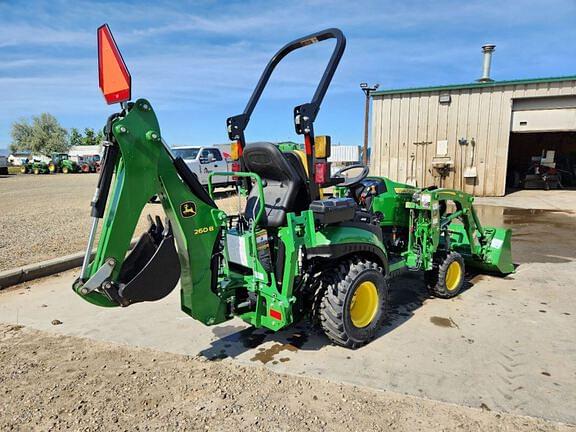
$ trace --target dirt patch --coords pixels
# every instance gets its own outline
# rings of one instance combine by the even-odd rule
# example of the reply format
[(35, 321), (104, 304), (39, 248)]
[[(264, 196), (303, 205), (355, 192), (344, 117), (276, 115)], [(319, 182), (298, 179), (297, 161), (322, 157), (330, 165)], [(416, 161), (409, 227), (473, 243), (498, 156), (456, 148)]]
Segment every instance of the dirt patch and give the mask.
[(437, 316), (434, 316), (430, 318), (430, 322), (435, 325), (439, 327), (450, 328), (458, 328), (458, 325), (450, 318), (441, 317)]
[[(90, 225), (90, 204), (98, 178), (98, 174), (81, 174), (67, 175), (59, 174), (38, 176), (32, 175), (15, 175), (0, 179), (0, 200), (2, 211), (0, 211), (0, 271), (17, 267), (82, 251), (86, 246)], [(146, 206), (137, 226), (135, 236), (149, 229), (146, 215), (164, 215), (162, 206), (158, 203)], [(226, 211), (233, 211), (237, 208), (238, 198), (220, 190), (217, 197), (217, 205)]]
[(227, 361), (213, 361), (109, 344), (35, 331), (18, 326), (0, 325), (0, 430), (232, 430), (255, 431), (263, 430), (334, 431), (364, 430), (423, 431), (465, 430), (500, 431), (567, 431), (576, 429), (538, 419), (509, 415), (483, 409), (468, 408), (386, 392), (377, 392), (352, 386), (337, 385), (326, 381), (279, 375), (261, 367), (243, 367)]

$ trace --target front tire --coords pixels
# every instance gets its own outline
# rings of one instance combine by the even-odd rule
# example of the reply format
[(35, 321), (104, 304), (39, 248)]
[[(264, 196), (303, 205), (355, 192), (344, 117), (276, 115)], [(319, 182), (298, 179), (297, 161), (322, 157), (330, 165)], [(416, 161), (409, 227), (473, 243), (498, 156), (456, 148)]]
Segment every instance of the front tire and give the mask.
[(425, 273), (426, 284), (429, 291), (434, 296), (447, 299), (457, 296), (461, 291), (464, 284), (465, 266), (463, 257), (457, 252), (451, 252), (435, 263), (433, 269)]
[(343, 261), (325, 277), (326, 287), (320, 305), (319, 318), (321, 327), (329, 339), (337, 345), (350, 348), (357, 348), (372, 340), (381, 326), (388, 312), (388, 284), (381, 267), (377, 263), (361, 258), (354, 258)]

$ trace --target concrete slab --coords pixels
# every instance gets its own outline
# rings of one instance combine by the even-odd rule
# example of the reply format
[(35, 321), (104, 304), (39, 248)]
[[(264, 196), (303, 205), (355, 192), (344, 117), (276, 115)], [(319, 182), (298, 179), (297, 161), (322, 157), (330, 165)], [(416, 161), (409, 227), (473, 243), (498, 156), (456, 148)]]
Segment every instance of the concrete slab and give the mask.
[[(557, 212), (535, 212), (527, 215), (490, 209), (482, 216), (492, 223), (514, 226), (514, 256), (519, 265), (515, 274), (505, 278), (479, 275), (471, 278), (466, 291), (453, 300), (430, 299), (426, 296), (421, 275), (411, 274), (394, 281), (391, 302), (393, 315), (376, 340), (367, 346), (355, 351), (329, 345), (327, 339), (304, 323), (275, 334), (249, 328), (237, 319), (216, 327), (205, 327), (180, 312), (177, 291), (158, 303), (133, 305), (125, 309), (99, 309), (83, 301), (72, 293), (70, 286), (78, 271), (71, 271), (33, 283), (30, 288), (10, 289), (0, 294), (0, 321), (27, 325), (38, 329), (107, 341), (254, 365), (262, 365), (279, 372), (318, 377), (460, 404), (546, 418), (576, 424), (576, 320), (576, 242), (569, 228), (576, 226), (574, 217)], [(51, 325), (54, 319), (62, 321), (62, 325)]]
[(498, 206), (503, 206), (528, 209), (565, 210), (572, 211), (576, 211), (576, 190), (562, 189), (564, 190), (520, 190), (512, 192), (503, 197), (478, 197), (474, 200), (477, 204)]

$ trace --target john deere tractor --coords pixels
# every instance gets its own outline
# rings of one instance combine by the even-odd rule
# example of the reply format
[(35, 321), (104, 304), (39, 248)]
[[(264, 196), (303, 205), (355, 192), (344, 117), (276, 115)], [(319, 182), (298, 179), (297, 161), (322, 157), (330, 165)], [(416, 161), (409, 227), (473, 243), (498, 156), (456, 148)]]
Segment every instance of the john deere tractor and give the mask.
[(69, 158), (69, 155), (65, 153), (54, 153), (51, 155), (52, 161), (48, 164), (49, 172), (52, 173), (62, 173), (67, 174), (80, 172), (80, 168), (79, 164)]
[(49, 165), (45, 161), (39, 160), (34, 159), (33, 161), (22, 164), (20, 170), (21, 173), (25, 174), (25, 173), (38, 175), (39, 174), (49, 174)]
[[(334, 343), (354, 349), (374, 338), (388, 311), (388, 284), (391, 273), (405, 268), (424, 271), (433, 295), (449, 298), (461, 292), (466, 264), (494, 272), (511, 273), (510, 230), (481, 227), (472, 205), (472, 197), (461, 192), (436, 188), (418, 189), (383, 178), (369, 176), (366, 166), (356, 176), (329, 175), (330, 138), (315, 135), (314, 124), (322, 102), (345, 48), (345, 37), (339, 29), (329, 29), (297, 39), (281, 48), (268, 63), (242, 114), (228, 118), (226, 126), (239, 172), (211, 172), (207, 192), (182, 159), (174, 156), (164, 141), (151, 103), (143, 98), (130, 102), (131, 78), (107, 25), (98, 28), (100, 86), (108, 103), (121, 102), (121, 111), (110, 116), (104, 129), (106, 141), (97, 189), (92, 204), (92, 227), (80, 276), (74, 283), (73, 290), (86, 300), (101, 307), (129, 306), (139, 302), (159, 300), (169, 294), (180, 281), (181, 310), (206, 325), (214, 325), (238, 317), (254, 326), (276, 331), (288, 327), (304, 316), (310, 316)], [(303, 135), (304, 151), (263, 141), (246, 145), (245, 134), (252, 113), (277, 64), (292, 51), (333, 38), (336, 42), (327, 66), (311, 101), (294, 108), (295, 133)], [(236, 176), (238, 193), (246, 197), (246, 206), (236, 214), (226, 214), (214, 201), (213, 186), (219, 176)], [(153, 195), (158, 195), (168, 219), (164, 223), (157, 217), (129, 254), (130, 240), (144, 207)], [(100, 219), (104, 219), (95, 259), (89, 260)], [(330, 186), (336, 194), (329, 198), (323, 191)]]
[(22, 162), (20, 166), (20, 173), (23, 174), (27, 174), (31, 173), (31, 169), (33, 165), (33, 162), (27, 161), (23, 162)]

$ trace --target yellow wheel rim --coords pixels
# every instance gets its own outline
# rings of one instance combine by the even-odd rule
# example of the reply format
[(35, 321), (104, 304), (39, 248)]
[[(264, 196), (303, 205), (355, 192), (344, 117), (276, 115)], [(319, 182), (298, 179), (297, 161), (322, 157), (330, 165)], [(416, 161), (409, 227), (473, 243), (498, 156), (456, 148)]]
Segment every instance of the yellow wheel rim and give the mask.
[(379, 301), (378, 292), (375, 284), (369, 281), (365, 281), (358, 286), (352, 298), (350, 309), (351, 320), (354, 326), (358, 328), (363, 328), (370, 324), (376, 315), (377, 314)]
[(447, 291), (453, 291), (457, 289), (460, 283), (462, 276), (462, 269), (458, 261), (453, 261), (449, 266), (447, 271), (445, 280), (446, 284)]

